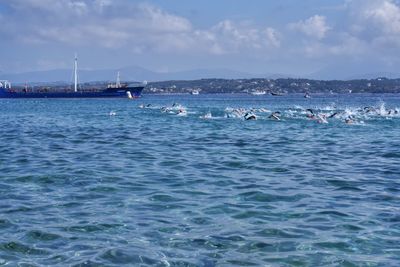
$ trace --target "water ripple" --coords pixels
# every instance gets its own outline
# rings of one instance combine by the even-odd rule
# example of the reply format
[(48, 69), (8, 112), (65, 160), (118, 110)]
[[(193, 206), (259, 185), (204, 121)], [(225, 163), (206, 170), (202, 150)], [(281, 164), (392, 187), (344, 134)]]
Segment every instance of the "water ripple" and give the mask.
[[(340, 95), (319, 97), (305, 100), (302, 96), (291, 95), (279, 98), (268, 97), (201, 95), (194, 98), (190, 96), (145, 96), (137, 101), (119, 100), (0, 100), (0, 266), (295, 266), (398, 266), (400, 262), (400, 193), (399, 171), (400, 117), (394, 112), (400, 105), (399, 96), (369, 95), (346, 97)], [(325, 123), (307, 117), (307, 107), (322, 116), (339, 112)], [(256, 113), (257, 120), (247, 121), (240, 117), (242, 111), (251, 109)], [(175, 102), (188, 111), (186, 116), (177, 116), (171, 105)], [(281, 121), (271, 120), (266, 110), (281, 111)], [(151, 108), (138, 108), (145, 103), (152, 103)], [(350, 125), (344, 122), (349, 116), (354, 120)], [(111, 110), (116, 112), (116, 116), (108, 116)]]

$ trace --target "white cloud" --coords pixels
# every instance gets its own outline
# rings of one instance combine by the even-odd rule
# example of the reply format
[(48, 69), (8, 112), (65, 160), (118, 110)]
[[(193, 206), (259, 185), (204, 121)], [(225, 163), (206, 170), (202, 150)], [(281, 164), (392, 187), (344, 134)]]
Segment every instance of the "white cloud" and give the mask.
[(315, 15), (305, 20), (302, 20), (296, 23), (293, 23), (289, 24), (289, 28), (293, 30), (297, 30), (307, 35), (308, 36), (313, 37), (317, 39), (323, 39), (328, 31), (331, 29), (326, 23), (326, 17), (324, 16), (319, 15)]
[(75, 15), (81, 16), (86, 15), (90, 8), (86, 1), (60, 0), (14, 0), (9, 2), (9, 6), (13, 9), (16, 14), (24, 14), (27, 18), (31, 19), (40, 16), (44, 16), (44, 19), (51, 17), (54, 17), (59, 19), (63, 19), (68, 16)]
[[(289, 29), (298, 31), (312, 38), (304, 39), (297, 43), (298, 47), (291, 50), (298, 54), (303, 52), (307, 57), (314, 58), (322, 58), (326, 59), (339, 56), (344, 57), (348, 59), (353, 58), (372, 58), (379, 59), (384, 58), (400, 49), (400, 6), (394, 0), (348, 0), (344, 6), (341, 18), (345, 20), (341, 27), (334, 30), (328, 25), (326, 17), (320, 15), (316, 15), (296, 23), (289, 24)], [(329, 30), (329, 38), (326, 37)]]
[(101, 14), (104, 12), (106, 12), (107, 8), (112, 5), (112, 1), (110, 0), (95, 0), (93, 5), (94, 9), (97, 12)]
[(208, 51), (214, 54), (226, 54), (239, 53), (244, 51), (267, 50), (274, 48), (278, 48), (280, 45), (280, 37), (278, 32), (274, 28), (259, 29), (245, 23), (235, 23), (230, 20), (224, 20), (215, 25), (208, 30), (195, 32), (195, 38), (206, 47), (209, 47)]
[(348, 10), (350, 18), (351, 27), (349, 28), (349, 32), (353, 37), (368, 43), (371, 49), (377, 54), (384, 56), (389, 53), (393, 53), (393, 50), (400, 50), (400, 7), (395, 1), (389, 0), (352, 0), (348, 2)]
[(398, 5), (394, 1), (390, 0), (349, 0), (347, 6), (350, 19), (351, 26), (350, 28), (354, 34), (369, 32), (370, 34), (393, 33), (399, 32), (399, 28), (400, 14)]
[[(142, 20), (142, 24), (141, 22), (136, 20), (133, 22), (141, 24), (141, 27), (145, 28), (145, 30), (150, 30), (164, 32), (186, 32), (191, 30), (192, 26), (189, 20), (185, 18), (174, 15), (169, 14), (163, 11), (159, 8), (149, 5), (140, 5), (139, 8), (140, 15), (138, 17)], [(129, 25), (133, 27), (135, 25)]]
[(265, 36), (267, 44), (277, 48), (280, 47), (281, 43), (280, 39), (280, 35), (275, 29), (268, 27), (263, 32)]
[(233, 23), (231, 20), (226, 20), (219, 23), (213, 27), (209, 32), (215, 36), (214, 40), (219, 44), (217, 45), (224, 47), (226, 53), (237, 52), (240, 48), (244, 46), (248, 47), (257, 48), (259, 47), (259, 35), (257, 29), (248, 29), (240, 28)]
[(394, 2), (390, 1), (380, 1), (375, 3), (368, 5), (363, 9), (361, 15), (364, 20), (370, 22), (381, 29), (382, 32), (390, 34), (400, 34), (400, 7), (395, 4)]
[(116, 48), (127, 47), (135, 53), (158, 52), (188, 53), (197, 52), (212, 54), (251, 53), (254, 49), (265, 50), (281, 47), (280, 33), (275, 29), (269, 27), (263, 28), (257, 27), (247, 23), (236, 22), (229, 20), (224, 20), (207, 29), (195, 29), (190, 21), (186, 18), (166, 12), (155, 6), (148, 4), (125, 4), (121, 6), (116, 2), (108, 0), (97, 0), (93, 1), (83, 0), (15, 0), (9, 5), (13, 10), (14, 15), (8, 17), (8, 21), (4, 27), (0, 29), (0, 33), (6, 34), (10, 37), (22, 42), (28, 42), (32, 44), (58, 43), (73, 46), (83, 45), (110, 48)]
[(352, 57), (356, 56), (363, 55), (369, 52), (369, 50), (368, 43), (346, 33), (342, 33), (344, 34), (341, 34), (340, 41), (336, 44), (331, 45), (329, 48), (329, 53), (335, 55), (344, 55)]
[[(179, 35), (183, 33), (189, 33), (192, 29), (192, 25), (187, 19), (167, 13), (156, 7), (147, 4), (131, 5), (127, 8), (121, 10), (119, 6), (113, 6), (110, 1), (98, 1), (92, 2), (64, 0), (57, 1), (43, 0), (16, 0), (10, 6), (14, 9), (15, 15), (9, 18), (6, 23), (0, 30), (12, 37), (24, 42), (43, 43), (59, 42), (70, 45), (91, 45), (109, 47), (120, 47), (124, 45), (140, 45), (147, 41), (156, 41), (160, 42), (164, 39), (169, 39), (173, 35)], [(149, 45), (154, 47), (158, 45), (153, 43)]]
[(85, 2), (75, 1), (77, 2), (69, 2), (68, 4), (71, 9), (77, 14), (82, 15), (87, 15), (88, 11), (88, 8)]

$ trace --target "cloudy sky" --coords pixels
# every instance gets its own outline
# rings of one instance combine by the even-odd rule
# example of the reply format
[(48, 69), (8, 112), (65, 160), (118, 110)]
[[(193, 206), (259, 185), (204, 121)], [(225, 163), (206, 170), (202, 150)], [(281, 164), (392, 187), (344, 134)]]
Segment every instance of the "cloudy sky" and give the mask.
[(357, 73), (400, 72), (400, 2), (393, 0), (270, 0), (110, 0), (0, 0), (0, 72), (4, 73), (70, 68), (74, 53), (78, 53), (81, 67), (87, 69), (116, 68), (135, 65), (156, 71), (167, 72), (204, 68), (224, 68), (257, 74), (276, 73), (304, 76), (314, 73), (345, 78)]

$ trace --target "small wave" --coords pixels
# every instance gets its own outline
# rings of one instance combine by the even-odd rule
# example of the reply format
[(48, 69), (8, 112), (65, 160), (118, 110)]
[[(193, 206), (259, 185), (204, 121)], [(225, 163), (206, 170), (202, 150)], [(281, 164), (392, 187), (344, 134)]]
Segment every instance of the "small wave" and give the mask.
[(0, 250), (17, 253), (24, 255), (47, 255), (51, 253), (46, 250), (42, 249), (38, 249), (24, 244), (19, 242), (11, 241), (11, 242), (0, 244)]
[(127, 250), (112, 248), (114, 249), (110, 249), (103, 253), (100, 257), (105, 260), (112, 263), (119, 265), (123, 265), (127, 264), (132, 265), (144, 265), (142, 264), (151, 265), (158, 265), (160, 262), (156, 260), (142, 255), (134, 254), (130, 251), (125, 251)]
[(27, 233), (27, 237), (34, 240), (41, 241), (52, 241), (61, 238), (61, 236), (56, 234), (40, 231), (36, 230), (32, 230)]

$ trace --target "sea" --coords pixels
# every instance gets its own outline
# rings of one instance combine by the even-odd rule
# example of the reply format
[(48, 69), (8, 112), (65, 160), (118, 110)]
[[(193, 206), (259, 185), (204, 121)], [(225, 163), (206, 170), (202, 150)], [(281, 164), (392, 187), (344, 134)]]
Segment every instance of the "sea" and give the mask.
[(0, 99), (0, 266), (258, 266), (400, 266), (400, 94), (315, 94), (309, 99), (297, 93), (283, 96), (230, 94), (170, 95), (145, 95), (136, 100), (117, 99)]

